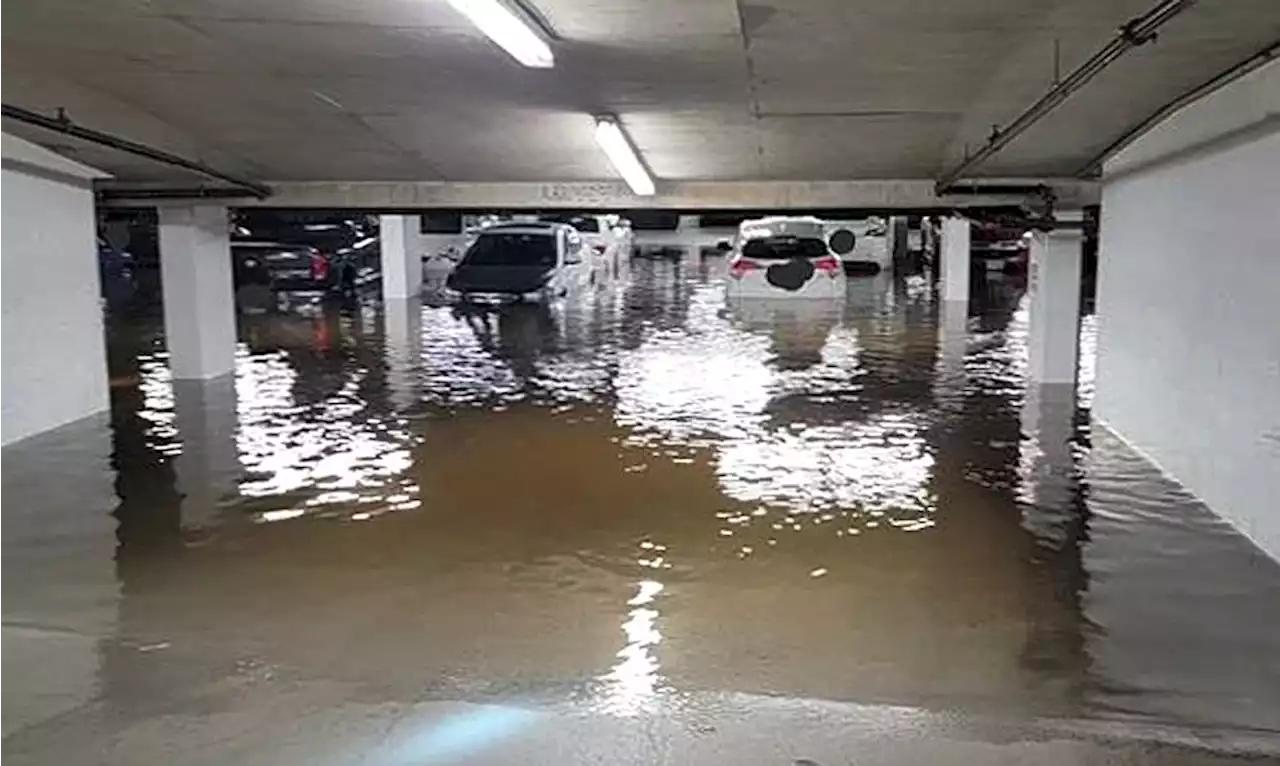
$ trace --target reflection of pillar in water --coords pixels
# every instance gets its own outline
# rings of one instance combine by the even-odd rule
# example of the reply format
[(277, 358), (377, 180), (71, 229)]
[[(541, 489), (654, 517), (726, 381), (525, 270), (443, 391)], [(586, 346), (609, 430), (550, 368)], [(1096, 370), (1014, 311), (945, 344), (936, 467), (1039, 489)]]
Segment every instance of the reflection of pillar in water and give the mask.
[(1038, 385), (1031, 383), (1021, 413), (1023, 436), (1020, 451), (1024, 526), (1040, 540), (1059, 549), (1070, 535), (1070, 527), (1078, 514), (1075, 506), (1078, 478), (1072, 446), (1076, 408), (1076, 393), (1074, 385)]
[(234, 492), (240, 469), (236, 438), (237, 424), (237, 399), (234, 375), (227, 375), (207, 380), (174, 380), (175, 423), (182, 443), (182, 451), (175, 461), (176, 488), (183, 498), (181, 514), (183, 528), (212, 527), (217, 521), (219, 507), (224, 497)]
[(386, 347), (387, 379), (393, 406), (399, 411), (410, 408), (418, 401), (417, 376), (420, 364), (422, 345), (422, 307), (420, 299), (415, 297), (406, 299), (389, 299), (384, 302), (384, 312)]
[(1023, 657), (1024, 665), (1057, 680), (1068, 704), (1076, 702), (1083, 689), (1089, 660), (1084, 648), (1082, 599), (1089, 586), (1081, 551), (1086, 529), (1086, 507), (1073, 447), (1076, 404), (1075, 385), (1041, 385), (1031, 382), (1021, 413), (1023, 436), (1019, 448), (1019, 502), (1023, 527), (1034, 541), (1033, 575), (1038, 587), (1028, 607), (1029, 630)]
[(100, 414), (4, 447), (3, 493), (5, 500), (3, 546), (4, 599), (5, 623), (3, 635), (5, 720), (5, 733), (90, 703), (99, 693), (97, 640), (116, 634), (119, 594), (115, 571), (115, 522), (110, 513), (116, 502), (111, 465), (111, 441), (107, 416)]
[(968, 338), (968, 306), (966, 301), (944, 301), (939, 305), (938, 318), (938, 353), (935, 378), (935, 399), (941, 408), (951, 411), (961, 408), (966, 380), (964, 361)]

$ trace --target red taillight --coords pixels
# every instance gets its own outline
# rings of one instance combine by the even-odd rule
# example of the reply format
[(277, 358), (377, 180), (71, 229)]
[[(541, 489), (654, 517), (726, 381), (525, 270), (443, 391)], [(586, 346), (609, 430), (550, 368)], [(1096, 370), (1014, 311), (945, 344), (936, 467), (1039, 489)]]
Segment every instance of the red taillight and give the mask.
[(327, 280), (329, 273), (329, 262), (327, 257), (322, 253), (316, 252), (312, 252), (310, 256), (310, 266), (311, 278), (316, 281), (323, 281)]
[(827, 255), (814, 260), (813, 265), (815, 269), (826, 274), (830, 277), (835, 277), (839, 272), (841, 268), (841, 262), (833, 256)]
[(730, 275), (735, 278), (740, 278), (749, 272), (757, 270), (761, 268), (760, 264), (745, 258), (740, 258), (732, 263), (730, 267)]

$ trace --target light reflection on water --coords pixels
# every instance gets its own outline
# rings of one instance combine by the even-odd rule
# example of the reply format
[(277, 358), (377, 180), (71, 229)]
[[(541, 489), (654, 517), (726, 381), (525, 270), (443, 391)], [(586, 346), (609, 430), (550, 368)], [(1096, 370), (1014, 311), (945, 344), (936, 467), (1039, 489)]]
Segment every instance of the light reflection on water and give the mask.
[[(1135, 557), (1128, 536), (1141, 539), (1159, 507), (1192, 517), (1189, 501), (1094, 439), (1074, 405), (1027, 393), (1026, 308), (1016, 284), (978, 295), (971, 314), (948, 315), (921, 280), (854, 279), (844, 304), (726, 303), (715, 259), (695, 264), (636, 262), (630, 281), (563, 304), (460, 313), (452, 307), (412, 307), (406, 333), (387, 331), (376, 306), (243, 320), (232, 408), (196, 398), (195, 413), (174, 390), (160, 342), (144, 333), (112, 362), (136, 374), (136, 385), (117, 388), (114, 428), (122, 634), (196, 646), (217, 656), (281, 664), (298, 674), (360, 683), (393, 699), (442, 698), (484, 701), (565, 696), (618, 716), (653, 713), (690, 688), (1066, 716), (1147, 711), (1162, 693), (1210, 700), (1179, 712), (1204, 722), (1229, 709), (1237, 722), (1252, 714), (1225, 703), (1221, 679), (1189, 678), (1175, 662), (1157, 679), (1142, 674), (1152, 629), (1124, 622), (1131, 600), (1178, 608), (1176, 574), (1153, 552)], [(208, 484), (218, 536), (192, 538), (193, 482)], [(1179, 635), (1214, 655), (1234, 646), (1231, 633)], [(1200, 538), (1175, 525), (1155, 530), (1190, 551)], [(1135, 558), (1159, 574), (1134, 581), (1116, 574)], [(1213, 550), (1228, 551), (1234, 537), (1204, 522)], [(1264, 598), (1276, 577), (1256, 572), (1248, 593)], [(1082, 401), (1092, 392), (1091, 359), (1082, 369)], [(221, 466), (219, 439), (229, 439), (234, 466)], [(1086, 457), (1125, 480), (1089, 474)], [(1095, 324), (1086, 317), (1081, 347), (1092, 349)], [(1231, 684), (1259, 682), (1241, 670)]]

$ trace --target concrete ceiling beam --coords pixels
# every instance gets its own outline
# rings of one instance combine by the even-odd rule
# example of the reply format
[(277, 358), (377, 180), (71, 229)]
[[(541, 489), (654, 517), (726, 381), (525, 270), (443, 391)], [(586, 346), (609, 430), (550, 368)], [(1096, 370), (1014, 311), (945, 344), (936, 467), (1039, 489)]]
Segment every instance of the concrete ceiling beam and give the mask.
[[(976, 184), (1003, 187), (991, 193), (936, 194), (933, 181), (926, 179), (793, 182), (789, 181), (661, 182), (655, 197), (635, 197), (622, 182), (506, 183), (424, 182), (291, 182), (269, 183), (273, 195), (261, 201), (247, 199), (238, 204), (287, 208), (336, 208), (374, 210), (427, 209), (520, 209), (571, 208), (693, 210), (766, 210), (855, 208), (892, 210), (900, 209), (957, 208), (1021, 204), (1033, 195), (1008, 191), (1010, 186), (1047, 186), (1054, 190), (1060, 206), (1092, 205), (1097, 199), (1097, 183), (1075, 179), (1035, 179), (984, 179)], [(113, 189), (114, 204), (127, 203), (127, 189)]]

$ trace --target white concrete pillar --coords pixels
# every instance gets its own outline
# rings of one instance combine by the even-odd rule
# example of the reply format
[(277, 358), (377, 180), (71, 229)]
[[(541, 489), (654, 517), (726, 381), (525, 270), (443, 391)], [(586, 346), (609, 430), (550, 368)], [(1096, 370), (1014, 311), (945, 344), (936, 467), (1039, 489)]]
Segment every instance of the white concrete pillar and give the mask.
[(970, 268), (970, 221), (964, 217), (954, 215), (943, 218), (941, 228), (941, 242), (940, 273), (942, 283), (941, 290), (944, 301), (968, 302), (969, 296)]
[(1028, 347), (1028, 377), (1033, 384), (1076, 384), (1078, 369), (1080, 315), (1080, 293), (1083, 235), (1079, 228), (1060, 228), (1048, 233), (1035, 231), (1030, 247), (1027, 286), (1029, 308)]
[(182, 443), (182, 453), (175, 459), (174, 469), (176, 489), (182, 497), (181, 524), (184, 529), (209, 528), (218, 524), (222, 501), (227, 494), (234, 492), (241, 469), (236, 438), (238, 423), (237, 396), (234, 376), (228, 375), (211, 380), (178, 380), (174, 382), (174, 421)]
[(165, 333), (174, 379), (205, 379), (231, 373), (235, 367), (236, 321), (227, 209), (217, 204), (159, 208), (159, 240)]
[(381, 215), (380, 220), (380, 233), (382, 288), (384, 300), (402, 299), (420, 296), (423, 283), (423, 252), (420, 215)]

